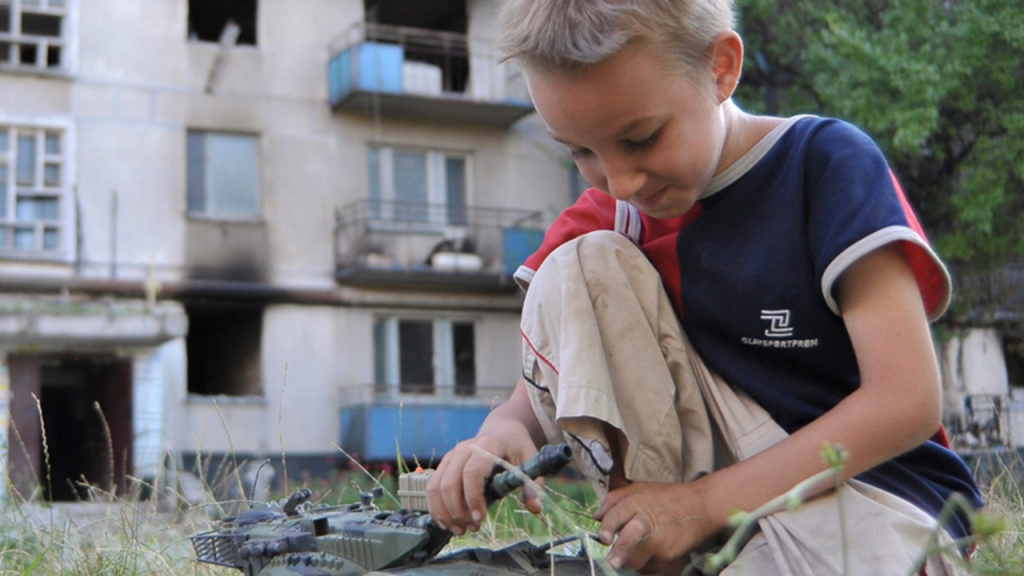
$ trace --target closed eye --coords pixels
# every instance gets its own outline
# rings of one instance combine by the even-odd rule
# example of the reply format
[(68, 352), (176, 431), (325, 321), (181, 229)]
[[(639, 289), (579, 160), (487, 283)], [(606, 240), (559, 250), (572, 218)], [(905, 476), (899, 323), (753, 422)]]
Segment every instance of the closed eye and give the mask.
[(661, 128), (655, 131), (649, 136), (640, 140), (635, 141), (633, 140), (626, 140), (622, 143), (626, 149), (633, 151), (640, 151), (648, 148), (655, 144), (661, 133)]
[(579, 149), (570, 149), (569, 151), (572, 158), (576, 160), (588, 157), (592, 154), (590, 150), (585, 148), (581, 148)]

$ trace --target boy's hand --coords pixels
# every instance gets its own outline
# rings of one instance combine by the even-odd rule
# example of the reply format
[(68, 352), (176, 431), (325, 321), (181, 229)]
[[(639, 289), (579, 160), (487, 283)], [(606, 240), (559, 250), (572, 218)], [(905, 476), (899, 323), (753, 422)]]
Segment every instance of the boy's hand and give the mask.
[[(427, 500), (429, 510), (435, 522), (461, 536), (466, 530), (478, 530), (487, 514), (487, 505), (484, 495), (484, 483), (493, 474), (500, 458), (517, 466), (538, 452), (537, 448), (529, 438), (514, 434), (501, 437), (482, 435), (460, 443), (444, 457), (427, 485)], [(527, 493), (526, 500), (527, 509), (536, 514), (540, 512), (540, 496)]]
[(624, 566), (646, 573), (658, 572), (695, 548), (724, 526), (724, 519), (715, 520), (707, 515), (699, 481), (688, 483), (657, 483), (637, 482), (611, 491), (594, 517), (601, 522), (599, 540), (606, 545), (613, 545), (607, 560), (615, 570)]

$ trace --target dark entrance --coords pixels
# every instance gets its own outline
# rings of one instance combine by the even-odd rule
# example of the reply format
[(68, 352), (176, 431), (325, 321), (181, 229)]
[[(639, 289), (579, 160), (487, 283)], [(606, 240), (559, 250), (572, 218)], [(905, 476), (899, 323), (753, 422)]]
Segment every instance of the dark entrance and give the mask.
[[(87, 497), (88, 487), (124, 494), (127, 474), (132, 470), (132, 367), (130, 359), (102, 355), (71, 355), (49, 356), (11, 355), (8, 359), (11, 387), (11, 416), (8, 456), (12, 485), (22, 497), (29, 497), (37, 487), (47, 501), (72, 501)], [(40, 419), (45, 426), (45, 447), (43, 430)], [(49, 476), (47, 472), (47, 452), (49, 464)]]

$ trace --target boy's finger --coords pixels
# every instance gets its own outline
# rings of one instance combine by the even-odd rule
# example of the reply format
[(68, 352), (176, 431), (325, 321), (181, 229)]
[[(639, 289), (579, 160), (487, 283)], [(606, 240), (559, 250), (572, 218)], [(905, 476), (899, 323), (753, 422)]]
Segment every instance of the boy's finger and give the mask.
[(536, 515), (542, 513), (544, 492), (544, 478), (539, 478), (531, 482), (528, 482), (523, 488), (524, 499), (527, 509), (532, 513)]
[(611, 545), (616, 538), (616, 535), (635, 517), (635, 511), (625, 506), (618, 506), (610, 509), (603, 518), (599, 527), (598, 534), (600, 541), (606, 545)]
[(484, 484), (494, 467), (494, 462), (489, 458), (478, 455), (470, 459), (470, 460), (463, 470), (463, 482), (467, 507), (468, 518), (477, 529), (487, 515), (487, 504), (484, 495)]
[[(648, 556), (641, 553), (640, 544), (650, 535), (645, 523), (640, 516), (633, 516), (620, 530), (613, 546), (608, 555), (609, 564), (616, 570), (624, 566), (638, 568), (647, 564)], [(604, 528), (602, 525), (602, 533)]]

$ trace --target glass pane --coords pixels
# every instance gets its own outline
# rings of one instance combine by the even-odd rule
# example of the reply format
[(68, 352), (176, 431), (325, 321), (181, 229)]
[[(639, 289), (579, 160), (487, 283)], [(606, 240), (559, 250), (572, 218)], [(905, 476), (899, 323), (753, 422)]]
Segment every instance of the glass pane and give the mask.
[(60, 155), (60, 137), (58, 133), (47, 132), (45, 136), (45, 153), (48, 155)]
[(208, 215), (222, 217), (239, 217), (250, 218), (258, 216), (259, 212), (257, 202), (257, 139), (251, 136), (207, 133), (205, 145), (205, 185)]
[(0, 248), (6, 248), (10, 246), (10, 229), (6, 228), (0, 227)]
[(33, 228), (16, 228), (14, 234), (14, 247), (17, 249), (21, 249), (30, 250), (35, 249), (35, 237)]
[(204, 214), (206, 210), (204, 187), (204, 133), (190, 131), (187, 136), (188, 208), (190, 214)]
[(9, 63), (11, 55), (11, 44), (8, 42), (0, 42), (0, 63)]
[(61, 8), (65, 6), (65, 0), (48, 0), (48, 5), (51, 7), (57, 8)]
[(60, 246), (60, 237), (58, 229), (48, 227), (44, 228), (43, 241), (43, 248), (47, 250), (57, 250)]
[(428, 222), (427, 167), (426, 154), (421, 152), (394, 151), (394, 181), (396, 206), (395, 210), (396, 220), (412, 222)]
[(40, 5), (40, 0), (22, 0), (22, 6), (29, 6), (36, 7)]
[(19, 58), (19, 63), (26, 65), (35, 65), (37, 61), (37, 46), (34, 44), (19, 44), (20, 53)]
[(23, 12), (21, 19), (21, 32), (25, 35), (55, 37), (59, 38), (61, 35), (61, 27), (62, 17), (48, 14), (43, 14), (27, 12)]
[(53, 220), (57, 220), (59, 216), (59, 210), (57, 198), (18, 197), (16, 205), (16, 219), (20, 221)]
[(53, 163), (46, 163), (44, 166), (44, 186), (56, 187), (60, 186), (60, 165)]
[(374, 366), (375, 384), (392, 384), (387, 379), (387, 342), (386, 335), (387, 319), (377, 319), (374, 323), (373, 327), (374, 349)]
[(471, 394), (475, 392), (476, 377), (475, 372), (475, 358), (474, 325), (470, 323), (452, 323), (455, 380), (456, 392), (462, 394)]
[(35, 184), (35, 162), (36, 155), (35, 136), (19, 136), (18, 139), (16, 180), (18, 185), (31, 186)]
[(445, 163), (446, 195), (448, 218), (448, 224), (465, 225), (467, 221), (465, 194), (465, 160), (461, 158), (447, 158)]
[(0, 2), (0, 32), (11, 32), (11, 7), (9, 3), (4, 2)]
[(381, 201), (382, 197), (380, 171), (380, 150), (375, 147), (369, 147), (367, 154), (368, 194), (369, 205), (368, 210), (370, 219), (380, 219), (381, 215)]
[(47, 46), (46, 66), (52, 68), (60, 67), (61, 63), (61, 46)]
[(6, 152), (8, 149), (8, 140), (9, 138), (7, 130), (0, 130), (0, 153)]
[(4, 165), (0, 165), (0, 218), (7, 218), (7, 167)]
[(398, 325), (399, 335), (400, 382), (402, 391), (432, 391), (434, 381), (433, 350), (433, 321), (407, 321), (400, 321)]
[(38, 217), (42, 220), (59, 220), (59, 204), (57, 198), (41, 198), (36, 200)]

